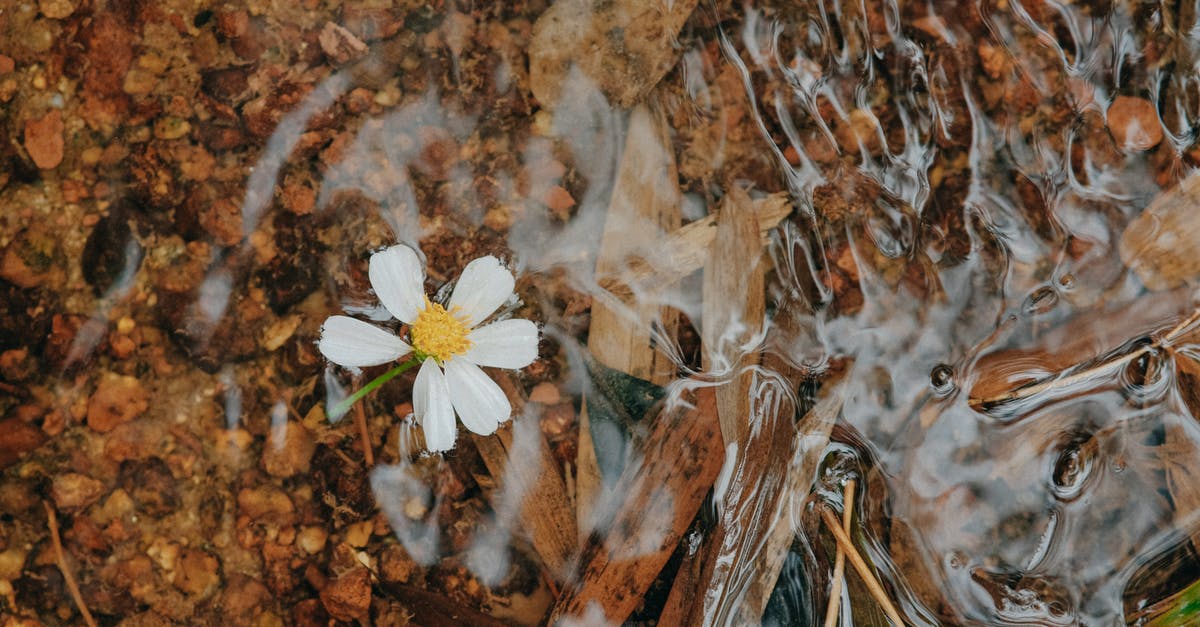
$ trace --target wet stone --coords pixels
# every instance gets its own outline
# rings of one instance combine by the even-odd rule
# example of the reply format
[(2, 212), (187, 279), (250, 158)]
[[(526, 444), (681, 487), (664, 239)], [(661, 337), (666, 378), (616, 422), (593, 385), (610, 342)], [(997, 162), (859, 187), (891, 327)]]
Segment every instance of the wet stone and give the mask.
[(55, 168), (62, 162), (64, 155), (64, 128), (61, 111), (53, 109), (41, 117), (27, 120), (25, 124), (24, 146), (30, 157), (40, 169), (46, 170)]
[(0, 278), (24, 288), (36, 288), (50, 283), (55, 279), (56, 263), (59, 256), (59, 241), (52, 231), (40, 226), (33, 226), (18, 233), (4, 250), (0, 259)]
[(130, 214), (126, 204), (119, 203), (111, 207), (108, 215), (101, 218), (89, 235), (84, 247), (81, 268), (85, 279), (90, 284), (97, 295), (102, 295), (116, 284), (131, 280), (140, 266), (144, 253), (143, 247), (134, 235), (129, 223)]
[(87, 476), (77, 473), (65, 473), (55, 477), (51, 485), (51, 496), (59, 510), (66, 512), (72, 512), (81, 510), (98, 501), (105, 491), (103, 483)]
[(190, 595), (204, 597), (215, 591), (220, 582), (219, 568), (220, 564), (218, 559), (214, 555), (199, 549), (187, 548), (182, 551), (175, 570), (173, 584), (182, 591)]
[(165, 461), (158, 457), (150, 457), (142, 460), (129, 460), (121, 463), (119, 474), (119, 482), (121, 487), (128, 492), (140, 511), (146, 515), (157, 517), (163, 516), (177, 509), (180, 503), (179, 487)]
[(1152, 103), (1144, 98), (1125, 96), (1118, 96), (1110, 106), (1107, 112), (1107, 120), (1110, 131), (1118, 146), (1130, 151), (1143, 151), (1152, 148), (1162, 141), (1163, 133), (1157, 111)]

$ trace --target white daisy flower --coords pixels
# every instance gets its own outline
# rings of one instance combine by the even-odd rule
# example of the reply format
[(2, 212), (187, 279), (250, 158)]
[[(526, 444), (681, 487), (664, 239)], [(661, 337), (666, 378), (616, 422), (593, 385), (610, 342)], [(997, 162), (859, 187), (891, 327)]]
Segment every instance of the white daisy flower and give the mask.
[(429, 299), (424, 292), (424, 270), (415, 251), (401, 244), (373, 254), (369, 263), (369, 281), (382, 304), (393, 317), (409, 325), (409, 342), (367, 322), (341, 315), (329, 317), (323, 326), (318, 348), (330, 361), (346, 367), (373, 366), (395, 361), (411, 353), (420, 364), (413, 391), (413, 410), (424, 431), (426, 443), (431, 452), (452, 449), (456, 436), (455, 413), (470, 431), (488, 436), (510, 417), (512, 407), (501, 389), (479, 366), (519, 369), (528, 365), (537, 358), (538, 330), (531, 320), (508, 319), (477, 327), (513, 295), (514, 276), (493, 255), (475, 259), (465, 267), (446, 307)]

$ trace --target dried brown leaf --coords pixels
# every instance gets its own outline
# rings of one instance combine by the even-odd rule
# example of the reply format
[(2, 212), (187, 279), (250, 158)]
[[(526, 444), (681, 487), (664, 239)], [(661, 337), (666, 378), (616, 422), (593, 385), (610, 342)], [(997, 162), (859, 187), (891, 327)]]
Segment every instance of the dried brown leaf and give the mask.
[[(681, 222), (678, 176), (667, 131), (669, 127), (663, 114), (642, 106), (631, 112), (625, 148), (612, 195), (596, 262), (596, 277), (621, 275), (632, 250), (653, 250), (663, 235), (678, 229)], [(604, 365), (642, 379), (661, 385), (675, 378), (677, 368), (668, 356), (655, 348), (651, 336), (651, 322), (661, 320), (664, 334), (674, 336), (674, 317), (662, 311), (665, 286), (659, 285), (642, 290), (634, 301), (622, 302), (603, 292), (595, 295), (591, 313), (588, 347), (594, 357)]]
[(672, 554), (713, 484), (722, 464), (723, 454), (713, 388), (703, 387), (696, 390), (688, 402), (673, 402), (654, 420), (654, 428), (645, 443), (640, 460), (629, 464), (617, 483), (613, 493), (625, 496), (607, 533), (585, 546), (581, 560), (582, 570), (577, 583), (560, 595), (548, 623), (593, 615), (595, 607), (601, 608), (610, 623), (623, 623), (640, 604), (645, 594)]

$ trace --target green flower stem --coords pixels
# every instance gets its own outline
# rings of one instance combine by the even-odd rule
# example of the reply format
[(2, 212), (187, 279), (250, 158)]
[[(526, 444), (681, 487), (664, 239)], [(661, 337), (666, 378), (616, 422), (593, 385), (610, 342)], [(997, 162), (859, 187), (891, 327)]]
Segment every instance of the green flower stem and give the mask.
[(347, 413), (354, 404), (365, 396), (393, 378), (411, 369), (421, 363), (420, 359), (415, 356), (387, 371), (335, 405), (331, 411), (329, 417), (335, 420)]

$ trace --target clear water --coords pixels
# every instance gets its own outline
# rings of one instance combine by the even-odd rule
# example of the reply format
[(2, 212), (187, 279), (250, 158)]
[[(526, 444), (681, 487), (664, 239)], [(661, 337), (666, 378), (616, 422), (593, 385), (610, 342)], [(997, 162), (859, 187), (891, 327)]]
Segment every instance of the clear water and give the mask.
[[(757, 199), (782, 191), (795, 209), (768, 237), (765, 325), (748, 340), (740, 319), (725, 329), (705, 329), (701, 275), (692, 273), (666, 290), (634, 291), (635, 302), (667, 313), (641, 320), (672, 365), (667, 401), (691, 380), (728, 380), (729, 373), (703, 359), (698, 337), (724, 338), (735, 354), (763, 353), (748, 405), (798, 420), (823, 397), (838, 401), (831, 438), (799, 439), (819, 464), (778, 512), (755, 512), (792, 533), (764, 622), (814, 625), (825, 615), (834, 546), (817, 513), (823, 502), (840, 509), (844, 481), (859, 481), (854, 536), (907, 622), (915, 624), (1110, 624), (1139, 619), (1139, 610), (1192, 583), (1198, 565), (1191, 542), (1200, 503), (1183, 499), (1200, 437), (1178, 362), (1200, 355), (1188, 328), (1155, 344), (1195, 308), (1189, 289), (1150, 293), (1122, 264), (1116, 245), (1129, 221), (1195, 164), (1198, 41), (1194, 7), (1113, 3), (843, 3), (833, 2), (701, 3), (673, 43), (678, 61), (647, 100), (669, 121), (668, 150), (678, 165), (682, 224), (702, 219), (737, 185)], [(573, 472), (582, 399), (604, 394), (588, 371), (588, 305), (608, 297), (594, 270), (622, 153), (638, 126), (583, 75), (573, 73), (553, 114), (529, 95), (525, 45), (542, 5), (493, 8), (456, 4), (468, 37), (456, 40), (440, 12), (424, 11), (388, 44), (373, 40), (365, 62), (328, 70), (269, 126), (260, 151), (217, 153), (223, 168), (252, 164), (232, 193), (247, 235), (270, 223), (281, 256), (320, 256), (309, 277), (271, 269), (264, 281), (298, 281), (330, 296), (324, 302), (280, 297), (279, 315), (300, 314), (299, 348), (253, 357), (282, 375), (273, 383), (258, 382), (220, 324), (252, 288), (225, 259), (254, 257), (253, 239), (216, 248), (198, 288), (179, 301), (127, 305), (131, 286), (154, 282), (172, 263), (149, 246), (141, 277), (119, 270), (99, 298), (78, 296), (97, 320), (125, 312), (187, 330), (184, 349), (164, 357), (186, 369), (202, 364), (222, 386), (218, 423), (232, 431), (247, 425), (266, 445), (284, 440), (290, 407), (300, 415), (356, 385), (346, 373), (310, 358), (320, 319), (344, 311), (382, 320), (364, 277), (366, 252), (397, 241), (422, 248), (435, 286), (447, 285), (469, 259), (492, 252), (511, 260), (523, 302), (519, 313), (543, 323), (542, 365), (515, 379), (519, 396), (548, 381), (560, 391), (561, 402), (524, 404), (514, 419), (509, 477)], [(499, 591), (536, 563), (521, 512), (532, 486), (512, 479), (495, 488), (463, 430), (459, 450), (444, 458), (421, 455), (412, 418), (396, 408), (409, 401), (410, 378), (400, 378), (369, 402), (379, 459), (368, 484), (395, 537), (421, 569), (459, 572)], [(1147, 151), (1115, 144), (1104, 116), (1117, 96), (1146, 97), (1156, 108), (1163, 139)], [(699, 546), (721, 516), (722, 494), (759, 489), (765, 502), (782, 491), (790, 457), (760, 486), (726, 473), (684, 540)], [(705, 622), (730, 622), (767, 557), (752, 548), (730, 571), (717, 601), (701, 601)], [(637, 449), (652, 426), (634, 416), (634, 425), (592, 425), (602, 468), (644, 462)], [(573, 585), (569, 572), (543, 572), (527, 604), (515, 609), (480, 603), (484, 610), (524, 624), (543, 620), (556, 591)], [(626, 224), (628, 257), (654, 260), (674, 225)], [(314, 213), (294, 217), (280, 209), (275, 186), (296, 180), (316, 191)], [(881, 620), (861, 587), (851, 587), (849, 625)], [(651, 621), (665, 601), (677, 555), (635, 619)], [(1019, 385), (1065, 372), (1069, 377), (997, 402)], [(557, 184), (573, 195), (569, 206), (548, 209), (544, 194)], [(69, 361), (83, 361), (99, 344), (81, 333)], [(600, 538), (609, 531), (604, 512), (578, 525)], [(538, 468), (540, 434), (561, 468)], [(488, 506), (466, 512), (456, 504), (483, 495)], [(342, 450), (357, 450), (346, 422)], [(141, 263), (140, 247), (119, 257)], [(603, 610), (579, 619), (602, 624)]]

